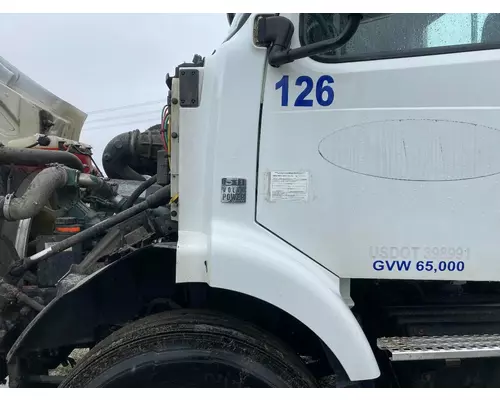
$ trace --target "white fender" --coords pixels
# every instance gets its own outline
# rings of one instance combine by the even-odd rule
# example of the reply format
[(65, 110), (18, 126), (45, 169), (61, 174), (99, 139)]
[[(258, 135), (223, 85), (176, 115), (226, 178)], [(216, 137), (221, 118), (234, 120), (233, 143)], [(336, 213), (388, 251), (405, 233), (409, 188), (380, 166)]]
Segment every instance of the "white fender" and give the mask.
[(253, 229), (225, 221), (216, 221), (212, 223), (211, 259), (208, 267), (209, 283), (212, 286), (240, 292), (262, 300), (278, 307), (296, 318), (310, 328), (331, 350), (341, 363), (350, 379), (354, 381), (374, 379), (381, 374), (372, 350), (365, 335), (354, 316), (340, 295), (338, 278), (267, 231), (257, 226)]

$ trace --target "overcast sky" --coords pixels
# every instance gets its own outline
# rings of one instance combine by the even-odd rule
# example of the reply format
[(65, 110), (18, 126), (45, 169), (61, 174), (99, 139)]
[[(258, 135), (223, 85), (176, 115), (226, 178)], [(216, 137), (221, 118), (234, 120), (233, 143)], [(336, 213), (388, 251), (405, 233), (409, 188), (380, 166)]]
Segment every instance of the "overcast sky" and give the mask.
[[(185, 61), (191, 61), (194, 54), (208, 55), (221, 44), (228, 30), (228, 26), (225, 14), (13, 14), (0, 14), (1, 56), (37, 82), (58, 96), (86, 112), (163, 99), (168, 91), (165, 82), (166, 73), (174, 71), (175, 66)], [(100, 161), (103, 147), (116, 134), (134, 129), (144, 129), (159, 122), (162, 103), (132, 108), (120, 111), (90, 114), (84, 127), (81, 140), (94, 146), (96, 161)]]

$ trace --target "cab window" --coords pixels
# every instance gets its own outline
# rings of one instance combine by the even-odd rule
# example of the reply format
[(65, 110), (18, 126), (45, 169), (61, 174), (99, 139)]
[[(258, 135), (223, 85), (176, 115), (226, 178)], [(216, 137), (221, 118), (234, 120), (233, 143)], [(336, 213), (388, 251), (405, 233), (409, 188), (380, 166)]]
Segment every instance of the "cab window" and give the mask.
[[(500, 47), (500, 14), (441, 14), (434, 13), (430, 14), (396, 14), (373, 17), (362, 21), (357, 31), (348, 43), (335, 51), (326, 52), (313, 58), (323, 62), (339, 62), (424, 55), (488, 49)], [(313, 43), (338, 36), (347, 23), (347, 14), (301, 14), (301, 21), (300, 32), (302, 45)]]
[(236, 13), (230, 26), (229, 29), (225, 42), (232, 38), (243, 26), (248, 19), (251, 15), (250, 13)]

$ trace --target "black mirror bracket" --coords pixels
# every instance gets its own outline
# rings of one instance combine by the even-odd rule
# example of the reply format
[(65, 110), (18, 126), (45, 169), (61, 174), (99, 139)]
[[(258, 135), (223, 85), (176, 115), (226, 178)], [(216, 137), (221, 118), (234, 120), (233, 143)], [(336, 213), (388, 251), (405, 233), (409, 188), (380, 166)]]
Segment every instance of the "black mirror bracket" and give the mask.
[(268, 57), (270, 63), (274, 68), (291, 61), (283, 61), (289, 51), (292, 37), (294, 32), (294, 27), (292, 22), (287, 18), (280, 16), (269, 16), (267, 17), (261, 17), (258, 21), (258, 42), (269, 47)]
[(323, 52), (335, 50), (344, 45), (350, 40), (358, 28), (362, 18), (362, 14), (349, 14), (347, 24), (343, 31), (337, 37), (314, 43), (294, 49), (290, 49), (291, 41), (294, 31), (293, 23), (285, 17), (281, 16), (274, 16), (262, 17), (258, 20), (257, 29), (257, 40), (260, 44), (264, 44), (269, 48), (268, 57), (268, 61), (271, 66), (277, 67), (301, 58), (309, 57)]

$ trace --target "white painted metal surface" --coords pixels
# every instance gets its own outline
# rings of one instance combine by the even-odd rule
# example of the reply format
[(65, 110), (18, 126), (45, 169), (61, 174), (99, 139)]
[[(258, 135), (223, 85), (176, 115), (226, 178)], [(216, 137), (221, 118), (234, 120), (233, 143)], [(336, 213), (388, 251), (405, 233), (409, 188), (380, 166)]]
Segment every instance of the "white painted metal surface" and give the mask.
[[(276, 68), (266, 67), (258, 172), (259, 187), (257, 221), (276, 235), (340, 277), (357, 278), (500, 281), (500, 248), (497, 243), (500, 236), (500, 159), (497, 154), (500, 147), (500, 78), (497, 71), (500, 66), (500, 49), (449, 54), (329, 64), (320, 63), (307, 58)], [(281, 93), (275, 86), (285, 75), (289, 76), (290, 103), (305, 87), (295, 85), (296, 78), (306, 75), (315, 82), (324, 75), (333, 77), (334, 103), (330, 106), (294, 107), (281, 105)], [(308, 172), (310, 176), (307, 201), (270, 201), (268, 194), (272, 188), (264, 182), (276, 171)], [(298, 15), (288, 15), (296, 24), (297, 33)], [(300, 46), (296, 36), (292, 47)]]
[(54, 116), (54, 126), (50, 129), (51, 134), (74, 140), (78, 140), (87, 115), (75, 107), (56, 96), (24, 74), (6, 60), (0, 57), (0, 141), (5, 145), (10, 140), (33, 135), (40, 132), (40, 121), (39, 114), (40, 110), (46, 110)]
[[(373, 379), (379, 376), (379, 369), (371, 349), (362, 330), (340, 293), (338, 278), (255, 222), (260, 105), (266, 68), (266, 49), (254, 47), (252, 43), (253, 17), (239, 31), (218, 49), (215, 54), (206, 58), (201, 86), (201, 102), (199, 108), (181, 108), (179, 131), (179, 236), (177, 259), (177, 282), (202, 281), (214, 286), (247, 294), (279, 307), (301, 321), (319, 336), (340, 360), (351, 380)], [(221, 185), (224, 178), (246, 179), (246, 202), (235, 204), (221, 202)], [(261, 186), (258, 196), (265, 196)]]

